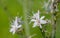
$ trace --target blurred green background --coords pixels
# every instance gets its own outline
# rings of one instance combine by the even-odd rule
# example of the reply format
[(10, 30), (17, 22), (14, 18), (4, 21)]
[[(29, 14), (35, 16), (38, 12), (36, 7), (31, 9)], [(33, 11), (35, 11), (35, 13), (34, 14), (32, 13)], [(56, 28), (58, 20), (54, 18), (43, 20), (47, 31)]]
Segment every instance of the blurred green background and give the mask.
[[(9, 32), (10, 29), (10, 22), (11, 20), (9, 19), (14, 18), (15, 16), (17, 16), (17, 13), (19, 13), (20, 18), (22, 16), (23, 17), (22, 20), (24, 20), (27, 23), (25, 24), (26, 26), (29, 25), (28, 27), (29, 27), (29, 29), (26, 28), (28, 31), (25, 31), (28, 32), (29, 34), (26, 35), (33, 35), (33, 34), (36, 34), (37, 35), (31, 38), (44, 38), (42, 37), (41, 32), (37, 26), (36, 28), (32, 28), (32, 26), (33, 24), (30, 24), (30, 25), (28, 24), (30, 20), (30, 19), (29, 20), (26, 20), (26, 18), (28, 18), (28, 14), (29, 16), (32, 16), (32, 11), (33, 13), (36, 13), (38, 10), (41, 11), (41, 16), (46, 16), (46, 19), (50, 19), (51, 20), (51, 18), (52, 17), (50, 13), (49, 14), (46, 14), (46, 12), (44, 11), (44, 9), (42, 9), (42, 6), (43, 6), (43, 1), (45, 1), (45, 0), (0, 0), (0, 38), (20, 38), (20, 36), (16, 34), (12, 35), (12, 33)], [(59, 11), (57, 15), (57, 26), (56, 26), (57, 29), (56, 29), (56, 38), (60, 38), (60, 13), (59, 13), (60, 11)], [(48, 30), (48, 32), (51, 32), (52, 29), (52, 25), (51, 24), (47, 24), (46, 30)], [(46, 36), (49, 36), (49, 34), (46, 34)], [(60, 9), (59, 7), (60, 7), (60, 5), (58, 7)], [(26, 12), (26, 11), (28, 11)], [(25, 14), (25, 13), (27, 13)], [(27, 17), (25, 18), (25, 17)], [(47, 0), (46, 0), (47, 1)], [(24, 16), (25, 16), (25, 17)], [(25, 20), (26, 20), (26, 21)]]

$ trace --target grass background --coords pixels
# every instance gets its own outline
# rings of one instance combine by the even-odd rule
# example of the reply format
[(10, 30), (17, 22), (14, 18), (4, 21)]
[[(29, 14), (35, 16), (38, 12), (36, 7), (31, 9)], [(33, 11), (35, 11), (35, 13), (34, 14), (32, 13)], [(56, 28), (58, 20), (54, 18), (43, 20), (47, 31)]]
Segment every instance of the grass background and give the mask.
[[(30, 19), (28, 20), (25, 19), (28, 18), (28, 15), (32, 16), (32, 12), (36, 13), (38, 9), (39, 11), (41, 11), (41, 16), (46, 16), (46, 18), (50, 19), (51, 20), (51, 14), (49, 13), (49, 14), (46, 14), (46, 12), (44, 11), (44, 9), (42, 9), (43, 3), (44, 0), (0, 0), (0, 38), (19, 38), (20, 36), (18, 36), (16, 33), (15, 35), (12, 35), (12, 33), (9, 32), (10, 29), (10, 21), (11, 21), (11, 18), (14, 18), (15, 16), (17, 16), (17, 12), (19, 12), (19, 15), (20, 17), (22, 16), (24, 18), (22, 18), (24, 21), (25, 22), (25, 25), (24, 26), (27, 31), (26, 31), (26, 35), (33, 35), (33, 34), (36, 34), (37, 35), (31, 38), (44, 38), (42, 37), (41, 32), (37, 26), (36, 28), (32, 28), (32, 24), (28, 24), (29, 23)], [(60, 38), (60, 13), (59, 13), (60, 11), (59, 11), (57, 15), (57, 26), (56, 25), (57, 29), (56, 29), (56, 38)], [(52, 25), (51, 24), (47, 24), (47, 26), (46, 29), (48, 30), (48, 32), (51, 32), (52, 29)], [(27, 29), (26, 26), (30, 27)], [(60, 5), (58, 7), (60, 9)], [(50, 36), (46, 34), (47, 36)], [(29, 26), (28, 25), (29, 25)], [(29, 33), (29, 34), (28, 34)]]

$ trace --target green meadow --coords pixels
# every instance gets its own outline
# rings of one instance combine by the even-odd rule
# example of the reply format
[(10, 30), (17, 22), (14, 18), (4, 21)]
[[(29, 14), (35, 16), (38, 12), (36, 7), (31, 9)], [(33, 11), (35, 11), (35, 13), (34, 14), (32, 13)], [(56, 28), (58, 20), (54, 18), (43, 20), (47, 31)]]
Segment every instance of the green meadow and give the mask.
[[(33, 27), (33, 23), (29, 24), (31, 16), (34, 14), (32, 13), (36, 13), (39, 9), (40, 13), (40, 17), (43, 16), (45, 16), (45, 19), (47, 19), (51, 20), (52, 19), (52, 15), (49, 11), (48, 15), (42, 7), (44, 4), (43, 4), (45, 0), (0, 0), (0, 38), (21, 38), (23, 37), (17, 34), (15, 34), (13, 35), (10, 31), (9, 33), (10, 29), (10, 25), (11, 27), (10, 22), (18, 15), (20, 17), (22, 17), (22, 21), (26, 22), (24, 23), (23, 24), (23, 28), (25, 29), (24, 32), (25, 30), (25, 35), (35, 35), (31, 38), (44, 38), (42, 35), (41, 30), (37, 27), (33, 28), (32, 25)], [(58, 7), (59, 11), (57, 12), (56, 21), (56, 32), (55, 36), (56, 38), (60, 38), (60, 4), (59, 2)], [(46, 24), (46, 28), (45, 28), (48, 32), (49, 33), (45, 33), (45, 36), (49, 37), (50, 38), (52, 38), (50, 36), (52, 31), (52, 24), (50, 23), (48, 24)], [(46, 0), (46, 1), (47, 1), (48, 0)], [(29, 18), (29, 16), (30, 16), (30, 17)], [(44, 26), (44, 25), (43, 24), (43, 26)]]

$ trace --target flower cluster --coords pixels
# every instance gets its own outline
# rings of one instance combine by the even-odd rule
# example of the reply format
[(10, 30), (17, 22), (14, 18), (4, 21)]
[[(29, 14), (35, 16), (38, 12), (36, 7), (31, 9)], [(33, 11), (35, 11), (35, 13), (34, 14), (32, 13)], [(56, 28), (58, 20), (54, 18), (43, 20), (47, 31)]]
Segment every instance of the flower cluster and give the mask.
[[(21, 34), (23, 36), (25, 35), (26, 36), (26, 38), (30, 38), (36, 35), (31, 35), (31, 36), (28, 36), (29, 34), (28, 34), (30, 32), (28, 31), (30, 29), (26, 30), (28, 26), (27, 25), (29, 25), (28, 16), (26, 16), (27, 15), (27, 13), (26, 14), (24, 13), (25, 14), (24, 16), (26, 16), (25, 18), (25, 22), (24, 23), (27, 23), (25, 24), (26, 25), (26, 28), (25, 29), (24, 28), (22, 29), (22, 22), (21, 19), (17, 16), (15, 17), (15, 20), (13, 20), (13, 22), (11, 24), (10, 32), (12, 32), (13, 36), (15, 33), (20, 33), (20, 31), (21, 31)], [(32, 28), (35, 28), (37, 26), (38, 26), (41, 32), (42, 36), (44, 36), (45, 37), (45, 35), (44, 34), (46, 33), (46, 34), (48, 34), (48, 31), (46, 30), (46, 27), (44, 25), (48, 23), (51, 23), (51, 21), (50, 20), (46, 20), (44, 19), (45, 18), (45, 16), (42, 16), (40, 15), (41, 12), (39, 10), (36, 13), (32, 15), (31, 19), (29, 17), (30, 23), (34, 24), (32, 25)], [(51, 12), (52, 14), (51, 15), (52, 15), (52, 22), (54, 22), (52, 25), (54, 26), (57, 26), (55, 25), (56, 24), (56, 19), (55, 18), (56, 18), (56, 13), (59, 10), (57, 9), (57, 3), (54, 0), (48, 0), (47, 2), (44, 2), (43, 8), (45, 9), (46, 12), (46, 14), (47, 12)], [(54, 33), (53, 32), (54, 32), (54, 30), (57, 30), (55, 29), (56, 27), (53, 27), (53, 31), (52, 32), (54, 36)], [(23, 34), (23, 32), (25, 33), (25, 30), (26, 30), (27, 33), (26, 33), (26, 35), (25, 34)], [(50, 34), (49, 34), (49, 37), (50, 37)], [(29, 16), (30, 17), (30, 16)], [(27, 22), (26, 22), (27, 21)], [(55, 23), (55, 24), (54, 23)], [(43, 26), (42, 25), (43, 25)], [(21, 30), (22, 29), (22, 30)], [(22, 30), (23, 30), (23, 31)], [(43, 33), (44, 33), (44, 34)], [(46, 37), (47, 37), (47, 36)]]
[[(44, 20), (45, 16), (40, 17), (40, 13), (38, 9), (38, 12), (34, 14), (33, 14), (32, 18), (30, 22), (34, 22), (32, 27), (34, 27), (39, 26), (42, 30), (42, 24), (47, 24), (48, 23), (47, 20)], [(16, 20), (13, 20), (12, 24), (11, 22), (11, 26), (10, 33), (11, 31), (14, 35), (22, 26), (21, 22), (22, 22), (20, 18), (16, 16), (15, 19)]]

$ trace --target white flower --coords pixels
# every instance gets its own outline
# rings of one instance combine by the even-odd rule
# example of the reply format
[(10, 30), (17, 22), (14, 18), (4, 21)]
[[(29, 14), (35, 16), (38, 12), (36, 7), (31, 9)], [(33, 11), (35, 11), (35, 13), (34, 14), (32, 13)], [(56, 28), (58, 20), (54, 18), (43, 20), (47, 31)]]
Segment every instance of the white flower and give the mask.
[(15, 17), (15, 19), (11, 25), (10, 33), (11, 31), (14, 35), (15, 33), (18, 29), (19, 27), (20, 29), (22, 25), (18, 23), (22, 22), (21, 21), (18, 17)]
[(46, 20), (42, 20), (46, 17), (44, 16), (43, 15), (40, 19), (39, 16), (39, 9), (38, 12), (35, 14), (33, 16), (31, 20), (31, 22), (34, 22), (33, 27), (40, 26), (41, 29), (42, 27), (41, 23), (42, 24), (46, 24), (48, 22)]

